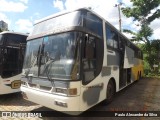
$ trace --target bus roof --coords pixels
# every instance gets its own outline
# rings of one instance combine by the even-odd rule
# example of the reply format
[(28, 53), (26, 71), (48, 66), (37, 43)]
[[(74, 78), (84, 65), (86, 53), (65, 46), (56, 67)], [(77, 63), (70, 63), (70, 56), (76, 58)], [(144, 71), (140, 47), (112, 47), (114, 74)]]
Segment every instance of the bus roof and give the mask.
[(1, 34), (9, 34), (7, 33), (11, 34), (15, 34), (19, 35), (28, 36), (28, 34), (26, 34), (18, 32), (6, 31), (4, 31), (0, 33)]
[(87, 10), (91, 12), (95, 15), (97, 16), (108, 24), (113, 28), (114, 28), (114, 30), (120, 34), (122, 36), (129, 42), (138, 49), (141, 49), (132, 42), (123, 34), (118, 30), (110, 23), (105, 19), (101, 16), (99, 15), (95, 12), (88, 8), (77, 8), (79, 9), (67, 10), (60, 12), (56, 13), (46, 17), (36, 21), (34, 25), (38, 24), (42, 22), (53, 18), (59, 16), (69, 13), (79, 10)]
[(59, 16), (69, 13), (79, 10), (84, 10), (82, 9), (86, 10), (90, 10), (89, 11), (91, 10), (87, 8), (77, 8), (79, 9), (67, 10), (60, 12), (56, 13), (46, 17), (36, 21), (34, 24), (35, 25), (42, 22), (53, 18)]

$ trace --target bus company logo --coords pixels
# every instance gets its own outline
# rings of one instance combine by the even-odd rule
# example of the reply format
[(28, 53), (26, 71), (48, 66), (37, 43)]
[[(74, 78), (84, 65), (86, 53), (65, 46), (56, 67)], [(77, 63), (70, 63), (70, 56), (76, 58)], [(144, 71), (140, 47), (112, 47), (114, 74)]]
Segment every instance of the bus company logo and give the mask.
[(2, 117), (11, 117), (11, 112), (2, 112)]

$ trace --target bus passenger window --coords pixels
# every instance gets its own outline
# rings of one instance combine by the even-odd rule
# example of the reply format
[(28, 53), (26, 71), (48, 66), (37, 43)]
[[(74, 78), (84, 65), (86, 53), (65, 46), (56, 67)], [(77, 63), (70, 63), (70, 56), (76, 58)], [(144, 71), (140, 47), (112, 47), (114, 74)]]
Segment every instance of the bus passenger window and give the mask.
[(125, 49), (125, 44), (126, 46), (125, 40), (121, 37), (120, 36), (119, 43), (119, 49), (122, 51), (126, 50)]
[(114, 48), (118, 48), (118, 43), (115, 39), (114, 44)]
[(112, 38), (110, 29), (107, 27), (106, 30), (106, 35), (107, 39), (106, 37), (107, 43), (107, 45), (113, 47), (114, 46), (113, 42), (114, 42)]
[(95, 75), (96, 65), (96, 41), (95, 37), (91, 36), (88, 36), (88, 34), (85, 38), (84, 47), (85, 45), (84, 50), (84, 54), (83, 63), (84, 77), (84, 81), (87, 82), (88, 82), (94, 79)]
[(117, 49), (118, 47), (118, 34), (114, 31), (108, 26), (106, 24), (106, 35), (107, 45), (109, 46)]
[(0, 35), (0, 44), (1, 46), (3, 42), (2, 35)]
[(85, 54), (86, 59), (94, 59), (95, 55), (95, 44), (93, 39), (90, 39), (86, 41)]
[(98, 17), (94, 15), (90, 12), (87, 12), (87, 14), (83, 16), (83, 17), (85, 24), (84, 26), (89, 30), (98, 35), (101, 37), (103, 37), (103, 33), (102, 20)]
[(85, 34), (84, 41), (82, 42), (84, 47), (83, 48), (83, 52), (82, 63), (83, 79), (82, 77), (83, 81), (83, 85), (84, 83), (85, 85), (89, 83), (93, 80), (94, 80), (95, 77), (99, 75), (102, 69), (103, 62), (104, 46), (103, 48), (104, 43), (103, 45), (103, 40), (96, 37), (97, 36), (88, 35), (90, 34)]

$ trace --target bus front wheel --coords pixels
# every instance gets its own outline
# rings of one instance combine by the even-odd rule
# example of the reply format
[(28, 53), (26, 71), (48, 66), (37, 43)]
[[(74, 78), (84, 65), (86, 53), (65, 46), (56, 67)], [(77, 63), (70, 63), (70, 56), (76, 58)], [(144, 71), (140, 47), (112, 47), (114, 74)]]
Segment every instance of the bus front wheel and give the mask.
[(114, 82), (111, 80), (110, 80), (107, 87), (107, 93), (106, 91), (107, 99), (106, 98), (105, 103), (107, 103), (107, 104), (113, 101), (113, 100), (115, 93), (115, 89)]

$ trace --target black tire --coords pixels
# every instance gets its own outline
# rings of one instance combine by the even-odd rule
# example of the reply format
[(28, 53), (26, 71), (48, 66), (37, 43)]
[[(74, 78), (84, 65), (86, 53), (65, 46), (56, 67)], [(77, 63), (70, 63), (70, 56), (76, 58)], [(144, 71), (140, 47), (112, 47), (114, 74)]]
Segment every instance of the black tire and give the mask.
[(105, 101), (106, 104), (111, 103), (113, 100), (115, 93), (115, 88), (114, 84), (112, 80), (110, 80), (107, 87), (107, 93), (106, 91), (107, 99)]
[(142, 78), (141, 71), (140, 74), (139, 79), (141, 79)]
[(139, 73), (138, 71), (137, 78), (137, 82), (139, 79)]

